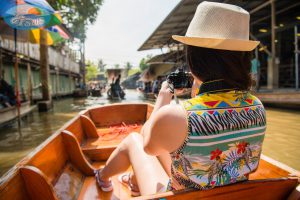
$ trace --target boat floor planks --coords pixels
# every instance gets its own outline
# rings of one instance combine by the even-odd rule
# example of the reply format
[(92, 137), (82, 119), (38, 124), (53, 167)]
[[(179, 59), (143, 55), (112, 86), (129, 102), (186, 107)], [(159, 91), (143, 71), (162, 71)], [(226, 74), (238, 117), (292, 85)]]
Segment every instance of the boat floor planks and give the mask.
[[(103, 106), (82, 112), (63, 127), (51, 136), (31, 153), (16, 165), (0, 179), (0, 200), (13, 199), (38, 199), (53, 200), (60, 199), (64, 200), (71, 199), (89, 200), (100, 199), (106, 200), (111, 199), (131, 199), (130, 190), (118, 181), (118, 176), (112, 177), (114, 188), (113, 192), (104, 192), (97, 186), (93, 171), (103, 166), (111, 153), (116, 147), (131, 131), (140, 132), (142, 125), (149, 117), (153, 109), (153, 105), (143, 104), (120, 104), (115, 106)], [(299, 183), (298, 179), (300, 176), (299, 172), (288, 167), (274, 160), (262, 155), (259, 166), (255, 173), (249, 175), (249, 181), (242, 182), (205, 191), (193, 191), (188, 189), (180, 191), (160, 193), (152, 195), (138, 197), (137, 199), (230, 199), (262, 199), (267, 200), (286, 199), (292, 194), (291, 199), (300, 199), (300, 193), (296, 188)], [(126, 129), (120, 125), (125, 122), (127, 126), (132, 125), (135, 129)], [(292, 173), (294, 177), (288, 178)], [(126, 171), (132, 171), (131, 168)], [(109, 132), (111, 134), (103, 134)]]
[[(113, 176), (112, 179), (113, 184), (114, 188), (112, 192), (104, 192), (97, 186), (96, 181), (94, 177), (87, 177), (84, 181), (81, 191), (78, 197), (78, 200), (101, 199), (105, 200), (118, 199), (128, 199), (132, 198), (128, 189), (118, 181), (118, 176)], [(93, 165), (96, 168), (100, 168), (104, 166), (106, 162), (94, 162)], [(131, 168), (126, 171), (131, 172)]]

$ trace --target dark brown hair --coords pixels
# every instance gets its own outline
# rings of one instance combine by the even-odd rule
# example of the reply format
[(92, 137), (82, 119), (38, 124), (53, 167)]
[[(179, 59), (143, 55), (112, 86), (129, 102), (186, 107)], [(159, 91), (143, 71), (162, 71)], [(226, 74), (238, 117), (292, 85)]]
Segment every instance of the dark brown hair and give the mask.
[(235, 51), (213, 49), (191, 46), (186, 46), (186, 59), (192, 73), (199, 79), (204, 82), (213, 80), (222, 79), (230, 86), (238, 90), (249, 90), (252, 81), (251, 80), (250, 72), (251, 66), (251, 52)]

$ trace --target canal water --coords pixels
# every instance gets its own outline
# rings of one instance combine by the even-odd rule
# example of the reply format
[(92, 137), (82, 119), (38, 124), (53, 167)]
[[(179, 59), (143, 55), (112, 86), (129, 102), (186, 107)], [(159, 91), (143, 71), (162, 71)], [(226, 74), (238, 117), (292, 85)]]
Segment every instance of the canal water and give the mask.
[[(119, 102), (112, 102), (107, 99), (106, 94), (102, 97), (90, 97), (83, 99), (64, 98), (54, 101), (54, 107), (50, 112), (44, 113), (39, 113), (36, 111), (26, 118), (22, 120), (22, 138), (18, 135), (16, 123), (6, 127), (0, 128), (0, 176), (6, 172), (14, 165), (35, 148), (80, 111), (93, 106), (114, 103), (121, 103)], [(264, 143), (263, 150), (264, 154), (289, 166), (300, 171), (300, 111), (286, 110), (267, 107), (267, 132)], [(126, 99), (121, 102), (144, 102), (146, 101), (140, 94), (133, 90), (126, 90)]]

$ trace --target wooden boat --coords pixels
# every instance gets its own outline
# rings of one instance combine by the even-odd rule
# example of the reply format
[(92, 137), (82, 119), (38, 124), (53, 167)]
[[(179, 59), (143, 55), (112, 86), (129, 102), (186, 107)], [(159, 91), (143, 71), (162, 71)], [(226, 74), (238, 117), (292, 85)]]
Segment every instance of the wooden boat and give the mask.
[(87, 97), (87, 91), (85, 89), (77, 88), (73, 91), (73, 97), (78, 98), (83, 97)]
[(120, 100), (124, 99), (126, 94), (125, 93), (123, 89), (121, 88), (120, 88), (121, 90), (117, 92), (115, 90), (113, 93), (113, 87), (111, 84), (111, 86), (107, 91), (107, 95), (108, 99), (113, 100)]
[(102, 96), (101, 91), (101, 89), (94, 89), (90, 90), (90, 92), (91, 96), (96, 97), (101, 97)]
[(145, 98), (151, 100), (155, 100), (157, 96), (157, 94), (153, 93), (143, 93), (144, 97)]
[[(112, 178), (114, 186), (114, 190), (108, 193), (102, 192), (97, 186), (94, 177), (94, 170), (104, 165), (106, 160), (121, 140), (125, 137), (132, 131), (139, 132), (143, 124), (149, 117), (154, 107), (149, 104), (117, 104), (93, 108), (82, 112), (55, 133), (15, 166), (0, 179), (0, 199), (44, 199), (48, 200), (61, 199), (127, 199), (131, 198), (130, 193), (127, 188), (119, 184), (116, 177)], [(300, 197), (298, 177), (300, 173), (292, 169), (269, 158), (262, 156), (259, 167), (255, 173), (251, 174), (248, 181), (226, 186), (220, 187), (205, 191), (185, 190), (155, 194), (147, 196), (136, 197), (136, 199), (253, 199), (275, 200), (284, 199), (299, 199)], [(125, 123), (131, 129), (125, 129)], [(123, 132), (119, 129), (123, 125)], [(295, 174), (292, 178), (290, 174)]]
[[(6, 108), (0, 109), (0, 126), (3, 126), (12, 121), (16, 119), (18, 115), (17, 116), (17, 111), (16, 106), (11, 106)], [(25, 116), (31, 112), (37, 107), (35, 106), (31, 106), (29, 102), (28, 101), (21, 104), (20, 111), (21, 117)]]

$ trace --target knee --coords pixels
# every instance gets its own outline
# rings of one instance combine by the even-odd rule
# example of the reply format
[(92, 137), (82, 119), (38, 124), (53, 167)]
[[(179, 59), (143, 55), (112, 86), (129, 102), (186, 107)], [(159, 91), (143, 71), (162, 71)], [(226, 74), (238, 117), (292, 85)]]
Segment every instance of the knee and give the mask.
[(129, 134), (125, 139), (126, 141), (131, 142), (141, 141), (142, 139), (142, 138), (141, 134), (140, 134), (136, 132), (133, 132)]
[(126, 148), (126, 149), (134, 147), (139, 147), (139, 145), (142, 149), (143, 141), (142, 137), (139, 133), (135, 132), (133, 132), (131, 133), (124, 139), (122, 143), (124, 145), (122, 146)]

